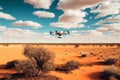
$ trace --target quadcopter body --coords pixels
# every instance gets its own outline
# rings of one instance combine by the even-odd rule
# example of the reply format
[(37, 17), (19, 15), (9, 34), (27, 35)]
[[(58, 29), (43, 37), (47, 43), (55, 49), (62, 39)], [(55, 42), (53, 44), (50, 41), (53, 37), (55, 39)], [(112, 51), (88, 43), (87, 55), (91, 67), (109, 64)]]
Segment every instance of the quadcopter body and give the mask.
[(50, 31), (50, 35), (55, 35), (59, 38), (61, 38), (66, 35), (69, 35), (71, 33), (68, 31), (61, 31), (57, 30), (54, 32)]

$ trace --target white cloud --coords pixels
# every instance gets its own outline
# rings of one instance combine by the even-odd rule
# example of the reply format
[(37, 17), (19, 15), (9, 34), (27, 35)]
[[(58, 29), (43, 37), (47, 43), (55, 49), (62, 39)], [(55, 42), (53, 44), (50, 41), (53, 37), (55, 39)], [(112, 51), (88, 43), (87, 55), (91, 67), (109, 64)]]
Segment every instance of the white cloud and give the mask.
[(83, 18), (86, 16), (86, 12), (83, 12), (79, 10), (67, 10), (63, 12), (65, 13), (59, 17), (59, 22), (69, 22), (80, 23), (88, 21), (87, 20)]
[(107, 1), (101, 4), (102, 5), (98, 7), (100, 8), (90, 11), (94, 13), (100, 13), (95, 17), (98, 18), (110, 15), (118, 14), (120, 11), (120, 4), (119, 0), (110, 0), (108, 1)]
[(100, 27), (95, 30), (103, 32), (109, 31), (107, 27)]
[(16, 20), (16, 18), (9, 14), (2, 12), (0, 12), (0, 18), (8, 20)]
[(79, 24), (67, 22), (55, 22), (57, 23), (52, 23), (49, 25), (56, 27), (69, 29), (72, 28), (79, 28), (86, 27), (82, 24)]
[(34, 8), (40, 8), (49, 9), (49, 8), (51, 5), (53, 1), (54, 0), (24, 0), (25, 3), (28, 3), (34, 6)]
[(73, 34), (71, 34), (67, 36), (65, 36), (65, 38), (58, 39), (57, 37), (53, 36), (51, 36), (47, 33), (42, 34), (33, 32), (29, 30), (24, 30), (17, 28), (8, 28), (3, 31), (1, 36), (0, 37), (0, 43), (120, 43), (120, 37), (117, 36), (120, 35), (119, 33), (116, 33), (109, 36), (101, 36), (102, 34), (101, 32), (92, 30), (91, 31), (87, 31), (85, 34), (87, 35), (75, 34), (71, 35)]
[(116, 36), (116, 37), (120, 36), (120, 32), (116, 32), (110, 35), (111, 36)]
[(72, 30), (71, 33), (74, 33), (72, 34), (77, 33), (80, 31), (76, 30)]
[(36, 28), (38, 28), (42, 27), (41, 24), (37, 23), (38, 22), (28, 21), (24, 21), (20, 20), (15, 22), (11, 25), (16, 26), (28, 26)]
[(64, 14), (60, 16), (58, 22), (52, 23), (50, 25), (55, 27), (68, 28), (66, 29), (75, 28), (80, 28), (85, 26), (81, 23), (87, 22), (87, 20), (83, 18), (86, 16), (86, 12), (83, 12), (79, 10), (67, 10), (63, 12), (65, 13)]
[(87, 8), (92, 7), (99, 4), (100, 3), (104, 2), (106, 0), (89, 0), (89, 3), (88, 0), (60, 0), (58, 4), (58, 7), (56, 8), (63, 10), (64, 11), (64, 15), (63, 13), (59, 18), (58, 22), (54, 23), (51, 23), (51, 25), (55, 27), (70, 28), (79, 28), (84, 27), (84, 22), (87, 22), (86, 18), (85, 20), (86, 14), (86, 12), (82, 11), (83, 9)]
[(6, 30), (8, 28), (5, 26), (0, 26), (0, 32), (2, 32)]
[(85, 32), (82, 36), (86, 36), (93, 37), (97, 37), (104, 36), (103, 32), (102, 32), (95, 30), (89, 30)]
[(37, 11), (33, 12), (33, 14), (39, 17), (48, 18), (54, 18), (55, 16), (55, 14), (50, 12), (44, 11)]
[(100, 3), (104, 2), (106, 0), (88, 0), (90, 1), (86, 0), (60, 0), (60, 2), (58, 4), (58, 9), (66, 10), (73, 9), (78, 9), (78, 10), (87, 8), (92, 7), (99, 4)]
[(119, 22), (120, 24), (120, 15), (116, 15), (118, 16), (107, 18), (109, 19), (104, 20), (104, 22)]
[(113, 23), (111, 24), (105, 24), (101, 26), (103, 27), (98, 28), (97, 31), (106, 32), (120, 32), (120, 23)]
[(42, 42), (47, 42), (48, 41), (49, 43), (50, 38), (48, 34), (42, 34), (34, 32), (30, 30), (25, 30), (18, 28), (8, 28), (4, 26), (0, 26), (0, 43), (32, 43), (37, 42), (35, 43)]
[(3, 33), (4, 37), (18, 38), (27, 37), (32, 37), (35, 33), (36, 35), (36, 33), (29, 30), (24, 30), (17, 28), (7, 28)]

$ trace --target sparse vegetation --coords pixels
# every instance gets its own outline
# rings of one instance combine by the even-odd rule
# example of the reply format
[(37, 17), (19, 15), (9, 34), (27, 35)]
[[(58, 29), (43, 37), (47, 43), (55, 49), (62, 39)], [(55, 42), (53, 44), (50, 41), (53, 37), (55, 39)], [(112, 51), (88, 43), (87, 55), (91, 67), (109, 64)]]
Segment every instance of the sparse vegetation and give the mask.
[(62, 66), (58, 66), (60, 67), (56, 68), (56, 70), (61, 71), (65, 71), (69, 72), (75, 69), (79, 68), (80, 64), (78, 61), (70, 60), (72, 61), (69, 61), (65, 64)]
[[(44, 74), (40, 74), (40, 73), (44, 73), (46, 72), (55, 70), (56, 66), (55, 67), (54, 61), (55, 55), (52, 53), (43, 48), (34, 47), (30, 46), (26, 46), (24, 51), (24, 55), (28, 57), (30, 59), (18, 61), (18, 60), (11, 61), (6, 64), (6, 68), (11, 68), (15, 67), (15, 68), (17, 72), (17, 74), (13, 75), (6, 75), (6, 76), (3, 80), (9, 79), (10, 80), (61, 80), (60, 78), (53, 76), (46, 76), (46, 78), (43, 76), (45, 76)], [(14, 77), (18, 74), (23, 76), (19, 78), (18, 77)], [(42, 78), (43, 77), (45, 78)]]
[(16, 66), (14, 65), (18, 63), (18, 60), (14, 60), (9, 62), (6, 64), (6, 69), (14, 68)]
[(54, 71), (56, 67), (54, 63), (55, 62), (45, 62), (42, 68), (42, 70), (43, 72)]
[(81, 57), (87, 57), (87, 54), (81, 54), (80, 58)]
[(79, 67), (80, 65), (81, 64), (77, 61), (71, 60), (73, 61), (68, 61), (65, 65), (66, 70), (69, 71), (73, 70)]
[(105, 66), (103, 73), (102, 71), (102, 76), (101, 77), (105, 80), (114, 80), (112, 79), (116, 80), (120, 80), (120, 69), (114, 65), (106, 67)]
[(22, 73), (25, 74), (26, 77), (30, 77), (37, 76), (38, 75), (38, 71), (36, 62), (32, 60), (21, 60), (23, 61), (19, 61), (15, 66), (15, 70), (16, 69), (18, 73)]
[(89, 53), (85, 52), (81, 52), (80, 55), (81, 53), (80, 57), (87, 57)]
[[(34, 59), (37, 63), (39, 70), (44, 70), (42, 69), (46, 67), (44, 66), (50, 63), (50, 62), (53, 63), (53, 64), (50, 65), (53, 65), (54, 64), (54, 62), (55, 55), (52, 53), (43, 48), (40, 48), (28, 46), (26, 48), (25, 46), (24, 55), (26, 56), (30, 58), (30, 59)], [(49, 70), (50, 70), (50, 69), (49, 68)]]
[(107, 57), (105, 60), (105, 64), (109, 65), (116, 64), (118, 60), (118, 58), (116, 57), (110, 56), (112, 57)]
[[(13, 77), (9, 78), (7, 77), (0, 79), (1, 80), (63, 80), (61, 78), (54, 76), (50, 75), (46, 75), (42, 74), (38, 76), (34, 77), (19, 77), (19, 75), (15, 74), (13, 74), (17, 76)], [(12, 76), (13, 76), (14, 75), (12, 75)]]
[(76, 49), (77, 48), (79, 47), (79, 44), (76, 44), (74, 45)]

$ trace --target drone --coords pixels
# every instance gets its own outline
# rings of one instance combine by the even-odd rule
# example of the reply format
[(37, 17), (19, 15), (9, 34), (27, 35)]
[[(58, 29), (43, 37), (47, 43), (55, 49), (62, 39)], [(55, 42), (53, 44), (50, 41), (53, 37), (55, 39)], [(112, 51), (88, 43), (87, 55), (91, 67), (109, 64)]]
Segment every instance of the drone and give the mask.
[(65, 36), (65, 35), (69, 35), (71, 33), (67, 30), (68, 31), (61, 31), (57, 30), (54, 32), (50, 31), (50, 35), (55, 35), (59, 38), (61, 38)]

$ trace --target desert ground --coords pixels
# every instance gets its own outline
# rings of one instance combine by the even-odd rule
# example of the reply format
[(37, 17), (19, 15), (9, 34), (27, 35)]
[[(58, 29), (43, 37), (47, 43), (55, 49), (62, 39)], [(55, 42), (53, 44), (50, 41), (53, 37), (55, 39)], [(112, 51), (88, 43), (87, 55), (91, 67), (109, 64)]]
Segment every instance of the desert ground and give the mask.
[[(91, 44), (87, 45), (77, 44), (69, 44), (71, 45), (63, 44), (54, 45), (52, 44), (47, 44), (43, 45), (39, 44), (33, 44), (33, 46), (40, 47), (42, 47), (54, 53), (55, 53), (55, 64), (59, 64), (58, 65), (66, 63), (67, 61), (74, 60), (79, 61), (82, 66), (81, 66), (77, 69), (74, 70), (69, 73), (59, 72), (54, 71), (50, 71), (48, 74), (56, 76), (62, 78), (64, 80), (102, 80), (99, 77), (99, 73), (102, 72), (104, 67), (108, 65), (101, 64), (101, 62), (103, 62), (106, 57), (115, 55), (118, 56), (120, 55), (120, 46), (119, 48), (117, 44), (112, 45), (106, 44), (99, 45), (98, 43), (97, 45)], [(1, 44), (0, 47), (0, 78), (4, 77), (7, 74), (13, 74), (17, 72), (13, 69), (5, 69), (4, 67), (7, 62), (14, 60), (22, 60), (27, 58), (23, 55), (24, 48), (26, 44), (11, 44), (7, 45), (5, 44)], [(80, 57), (82, 53), (86, 53), (88, 55), (85, 57)]]

